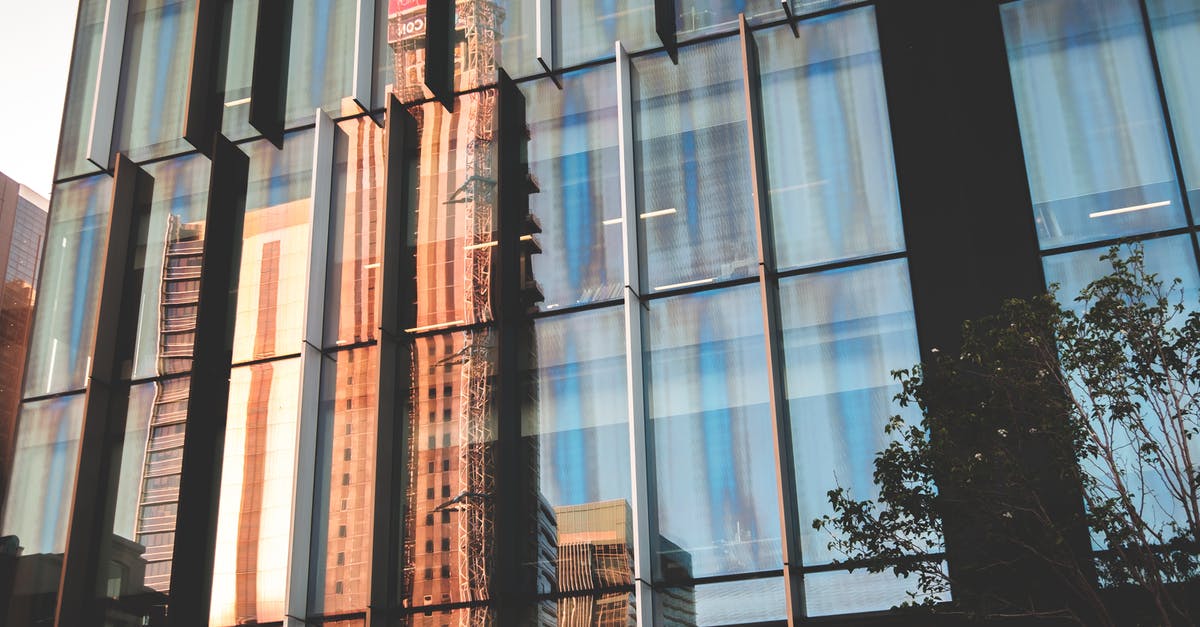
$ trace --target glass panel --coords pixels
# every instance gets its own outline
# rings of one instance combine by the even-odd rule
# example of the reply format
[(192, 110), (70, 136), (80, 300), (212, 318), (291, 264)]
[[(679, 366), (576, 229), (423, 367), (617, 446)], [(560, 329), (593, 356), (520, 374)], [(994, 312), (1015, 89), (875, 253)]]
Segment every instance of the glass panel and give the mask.
[(620, 40), (627, 51), (634, 52), (661, 45), (655, 30), (653, 0), (592, 0), (584, 1), (558, 2), (556, 8), (559, 12), (559, 23), (558, 36), (563, 67), (571, 67), (599, 58), (613, 58), (615, 41)]
[(418, 187), (412, 191), (409, 244), (416, 266), (417, 327), (423, 329), (491, 320), (490, 279), (495, 248), (495, 169), (497, 161), (495, 146), (491, 139), (495, 123), (492, 112), (483, 106), (495, 99), (495, 89), (461, 96), (456, 100), (455, 114), (447, 113), (440, 103), (433, 103), (412, 107), (409, 111), (417, 118), (421, 152), (413, 165)]
[(105, 174), (55, 186), (49, 220), (46, 250), (35, 310), (24, 389), (26, 397), (80, 389), (85, 386), (92, 352), (111, 201), (111, 178)]
[(356, 27), (356, 2), (352, 0), (314, 0), (294, 3), (288, 73), (286, 119), (288, 126), (311, 122), (316, 107), (335, 117), (355, 113), (360, 110), (351, 97)]
[(537, 625), (551, 627), (557, 626), (566, 627), (630, 627), (636, 625), (636, 598), (632, 591), (627, 592), (618, 591), (592, 595), (565, 596), (557, 599), (554, 609), (557, 620), (547, 620)]
[(719, 31), (737, 31), (738, 13), (745, 13), (748, 20), (759, 18), (765, 20), (786, 17), (781, 4), (778, 0), (678, 0), (676, 5), (678, 10), (677, 28), (680, 39), (689, 39), (702, 35)]
[[(516, 79), (545, 71), (537, 60), (536, 8), (535, 0), (495, 0), (505, 15), (499, 35), (500, 39), (499, 45), (500, 49), (498, 60), (510, 77)], [(557, 3), (554, 9), (558, 10), (561, 3)]]
[(779, 568), (782, 564), (772, 428), (769, 411), (765, 351), (758, 286), (749, 285), (649, 302), (649, 412), (653, 419), (662, 576), (672, 580)]
[(1172, 124), (1193, 211), (1200, 206), (1200, 114), (1193, 104), (1200, 101), (1200, 82), (1194, 80), (1195, 59), (1200, 58), (1200, 6), (1193, 0), (1150, 0), (1146, 3), (1150, 13), (1164, 87), (1169, 105)]
[(531, 139), (527, 148), (530, 167), (542, 191), (529, 197), (531, 211), (541, 222), (542, 233), (537, 236), (543, 252), (533, 258), (533, 271), (546, 297), (542, 309), (620, 298), (623, 285), (622, 240), (616, 106), (613, 88), (614, 73), (611, 65), (564, 75), (562, 91), (547, 79), (524, 84)]
[(655, 592), (655, 625), (674, 627), (693, 627), (753, 624), (787, 620), (784, 582), (782, 577), (769, 578), (660, 589)]
[(120, 91), (114, 134), (114, 143), (118, 151), (123, 151), (135, 161), (187, 151), (191, 147), (182, 137), (195, 15), (196, 0), (130, 0)]
[(118, 470), (110, 567), (101, 572), (97, 584), (107, 598), (118, 599), (124, 620), (129, 620), (128, 613), (135, 612), (140, 619), (165, 613), (174, 545), (174, 535), (188, 386), (188, 378), (175, 378), (161, 384), (151, 383), (136, 385), (131, 388), (123, 441), (110, 452)]
[(154, 196), (148, 228), (141, 288), (138, 334), (133, 374), (135, 379), (190, 371), (197, 308), (208, 192), (210, 161), (199, 154), (147, 165), (146, 170), (154, 179)]
[(299, 358), (234, 368), (231, 375), (228, 419), (225, 436), (218, 513), (210, 624), (214, 627), (283, 620), (296, 455), (296, 425), (299, 397)]
[(557, 592), (578, 592), (633, 584), (633, 550), (629, 445), (625, 369), (623, 309), (616, 307), (535, 321), (536, 362), (533, 366), (534, 393), (526, 399), (523, 434), (531, 448), (540, 451), (540, 496), (552, 507), (557, 529), (555, 564), (545, 565), (550, 572), (557, 571)]
[(81, 0), (79, 7), (78, 19), (75, 31), (74, 48), (70, 72), (58, 154), (56, 175), (59, 179), (97, 171), (96, 166), (87, 161), (85, 157), (95, 97), (95, 90), (107, 0)]
[(317, 449), (316, 490), (313, 525), (309, 613), (331, 615), (364, 610), (368, 608), (370, 588), (377, 415), (378, 350), (373, 347), (338, 352), (323, 360), (324, 364)]
[[(1193, 309), (1200, 298), (1200, 279), (1189, 235), (1179, 235), (1170, 237), (1148, 240), (1142, 242), (1146, 271), (1157, 275), (1166, 285), (1176, 278), (1183, 279), (1184, 304)], [(1043, 259), (1047, 284), (1058, 283), (1060, 287), (1057, 293), (1058, 301), (1080, 312), (1082, 305), (1074, 300), (1088, 283), (1110, 273), (1112, 265), (1100, 259), (1110, 249), (1100, 248), (1048, 256)]]
[(4, 508), (0, 536), (15, 536), (19, 547), (14, 566), (16, 575), (6, 625), (39, 625), (52, 623), (75, 483), (75, 476), (85, 396), (78, 394), (23, 404), (19, 418), (11, 490)]
[(301, 328), (304, 312), (307, 268), (309, 264), (309, 223), (311, 215), (311, 191), (313, 132), (309, 130), (287, 135), (282, 152), (263, 139), (243, 146), (250, 160), (233, 351), (234, 363), (278, 355), (294, 354), (300, 350)]
[(380, 268), (384, 226), (386, 161), (384, 153), (385, 131), (370, 119), (359, 117), (338, 123), (334, 146), (329, 253), (327, 271), (324, 341), (326, 346), (352, 343), (375, 339), (379, 323), (375, 318), (378, 310)]
[(1025, 0), (1000, 6), (1039, 238), (1043, 248), (1181, 226), (1184, 220), (1147, 44), (1136, 0)]
[[(823, 564), (842, 556), (829, 553), (827, 533), (812, 530), (810, 520), (831, 512), (826, 493), (839, 486), (849, 489), (856, 499), (873, 498), (877, 492), (873, 480), (875, 454), (889, 444), (882, 428), (891, 416), (902, 412), (892, 401), (899, 388), (890, 371), (910, 367), (920, 360), (906, 261), (898, 260), (780, 280), (780, 300), (788, 405), (791, 419), (803, 559), (805, 564)], [(913, 409), (905, 416), (919, 422), (920, 414)]]
[[(502, 4), (514, 5), (527, 0), (489, 1), (467, 1), (456, 2), (454, 46), (454, 70), (453, 83), (456, 93), (496, 83), (503, 58), (502, 51), (506, 46), (506, 33), (513, 28), (518, 34), (523, 27), (532, 29), (532, 14), (526, 19), (515, 15), (515, 23), (509, 19)], [(426, 0), (389, 0), (388, 42), (393, 52), (393, 66), (397, 74), (389, 79), (399, 100), (404, 103), (416, 102), (432, 96), (424, 84), (426, 33)], [(519, 57), (524, 47), (530, 44), (521, 38), (514, 53)]]
[(450, 333), (416, 338), (413, 344), (412, 388), (409, 421), (410, 445), (409, 472), (410, 482), (405, 500), (404, 546), (409, 547), (403, 567), (402, 605), (410, 607), (486, 599), (494, 565), (495, 485), (494, 448), (496, 437), (495, 399), (488, 380), (495, 367), (494, 338), (489, 330)]
[(224, 5), (223, 19), (229, 34), (225, 64), (224, 105), (222, 113), (222, 132), (229, 138), (235, 140), (255, 136), (260, 133), (249, 125), (250, 100), (259, 5), (259, 0), (231, 0)]
[[(911, 599), (909, 593), (918, 591), (916, 577), (900, 578), (890, 572), (870, 573), (863, 569), (852, 572), (838, 571), (804, 574), (805, 599), (808, 616), (818, 616), (887, 610)], [(918, 601), (925, 597), (917, 596)]]
[(645, 250), (647, 286), (656, 291), (756, 273), (755, 232), (739, 42), (735, 37), (694, 45), (681, 52), (677, 68), (664, 53), (634, 59), (634, 121), (638, 152), (637, 203)]
[(901, 250), (904, 245), (880, 57), (872, 7), (801, 22), (798, 40), (785, 25), (758, 34), (770, 200), (778, 268), (790, 268)]

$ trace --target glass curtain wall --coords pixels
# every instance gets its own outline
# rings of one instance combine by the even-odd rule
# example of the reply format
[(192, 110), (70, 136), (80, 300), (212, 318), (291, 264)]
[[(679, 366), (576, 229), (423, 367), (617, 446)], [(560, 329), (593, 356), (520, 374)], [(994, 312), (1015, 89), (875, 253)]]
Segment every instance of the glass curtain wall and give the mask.
[[(778, 2), (681, 2), (679, 66), (660, 49), (649, 0), (561, 3), (554, 27), (564, 87), (538, 73), (533, 0), (457, 1), (457, 96), (453, 113), (430, 101), (423, 85), (424, 1), (391, 0), (376, 25), (376, 107), (391, 93), (408, 103), (420, 129), (405, 253), (415, 260), (416, 324), (399, 338), (413, 358), (405, 407), (408, 492), (397, 496), (403, 554), (395, 611), (398, 624), (495, 623), (490, 584), (513, 573), (496, 571), (494, 455), (500, 445), (519, 451), (522, 519), (532, 532), (518, 568), (531, 579), (530, 625), (629, 625), (636, 620), (634, 527), (649, 513), (634, 507), (633, 460), (650, 461), (655, 526), (640, 550), (653, 551), (653, 613), (661, 624), (732, 625), (786, 618), (779, 505), (799, 510), (802, 523), (826, 511), (822, 494), (838, 480), (869, 497), (871, 463), (894, 392), (887, 372), (916, 362), (915, 334), (873, 9), (858, 8), (802, 21), (799, 39), (783, 24), (758, 29), (771, 232), (778, 254), (783, 366), (798, 491), (780, 498), (774, 459), (749, 147), (737, 14), (744, 11), (756, 27), (783, 17)], [(233, 2), (223, 130), (251, 155), (209, 622), (216, 627), (279, 621), (292, 611), (324, 624), (362, 624), (371, 605), (372, 543), (377, 475), (381, 277), (386, 157), (384, 128), (349, 100), (355, 32), (353, 1), (323, 0), (298, 6), (293, 19), (284, 149), (273, 148), (239, 117), (249, 95), (257, 3)], [(153, 625), (168, 593), (210, 163), (181, 140), (194, 0), (133, 0), (127, 30), (114, 141), (156, 179), (140, 293), (132, 389), (119, 462), (112, 544), (127, 552), (132, 570), (105, 580), (107, 594)], [(112, 184), (104, 174), (58, 181), (20, 423), (13, 483), (41, 488), (16, 492), (4, 509), (3, 533), (20, 536), (26, 554), (56, 559), (65, 542)], [(497, 250), (495, 77), (501, 67), (522, 81), (529, 132), (526, 158), (540, 191), (528, 200), (541, 228), (521, 244), (539, 295), (523, 319), (518, 415), (500, 415), (495, 383), (501, 375), (490, 278)], [(887, 577), (824, 571), (833, 557), (802, 524), (803, 566), (810, 616), (877, 610), (901, 600), (907, 584)], [(629, 224), (640, 243), (645, 331), (641, 347), (650, 444), (631, 450), (620, 183), (623, 174), (636, 193)], [(306, 291), (316, 288), (324, 304), (315, 449), (299, 450)], [(291, 608), (286, 597), (297, 470), (314, 478), (310, 537), (291, 540), (307, 549), (307, 608)], [(632, 61), (634, 158), (621, 173), (613, 40), (638, 53)], [(313, 179), (332, 176), (325, 280), (308, 278)], [(72, 80), (74, 111), (90, 110), (88, 86), (94, 82), (96, 7), (86, 6)], [(315, 109), (336, 117), (333, 173), (313, 171)], [(1163, 34), (1185, 60), (1193, 24), (1163, 2)], [(70, 112), (59, 178), (87, 173), (74, 140)], [(500, 444), (501, 421), (520, 420), (518, 441)], [(847, 3), (793, 2), (800, 15)]]

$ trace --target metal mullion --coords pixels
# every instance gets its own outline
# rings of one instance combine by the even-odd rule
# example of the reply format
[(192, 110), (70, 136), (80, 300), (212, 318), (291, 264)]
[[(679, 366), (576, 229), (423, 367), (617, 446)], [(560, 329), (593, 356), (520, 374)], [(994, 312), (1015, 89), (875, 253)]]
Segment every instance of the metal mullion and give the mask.
[(619, 40), (615, 43), (618, 126), (618, 146), (623, 246), (625, 354), (632, 490), (634, 574), (637, 624), (641, 627), (651, 627), (654, 623), (654, 566), (657, 547), (657, 503), (653, 475), (654, 456), (652, 432), (646, 409), (643, 341), (645, 318), (644, 307), (640, 298), (642, 278), (639, 253), (635, 184), (634, 138), (632, 112), (632, 67), (629, 55)]
[(803, 621), (806, 611), (802, 575), (795, 569), (803, 566), (800, 542), (800, 530), (791, 426), (783, 373), (782, 336), (780, 318), (779, 285), (774, 252), (774, 239), (770, 212), (761, 95), (761, 81), (757, 46), (744, 14), (739, 14), (739, 25), (750, 166), (753, 185), (760, 293), (764, 333), (766, 363), (769, 380), (769, 405), (774, 434), (773, 438), (782, 540), (782, 552), (788, 625)]
[(678, 64), (678, 34), (677, 21), (678, 11), (677, 0), (654, 0), (655, 18), (655, 30), (673, 63)]
[(563, 89), (562, 77), (556, 73), (558, 68), (558, 43), (555, 39), (556, 30), (554, 26), (555, 16), (555, 0), (535, 0), (536, 42), (535, 40), (536, 58), (548, 76), (558, 89)]
[(225, 71), (223, 66), (224, 50), (228, 45), (228, 30), (226, 22), (223, 18), (225, 0), (198, 0), (197, 3), (184, 123), (184, 138), (201, 153), (209, 157), (214, 158), (214, 140), (220, 129), (223, 108), (222, 97)]
[(289, 535), (289, 565), (285, 596), (285, 624), (289, 627), (299, 627), (307, 614), (310, 573), (315, 486), (319, 480), (316, 476), (320, 395), (324, 357), (321, 351), (324, 322), (326, 271), (331, 213), (331, 181), (333, 174), (336, 125), (319, 107), (316, 111), (316, 128), (313, 153), (310, 224), (305, 285), (305, 301), (300, 363), (299, 411), (297, 421), (296, 446), (297, 451), (291, 507), (292, 511)]
[(187, 404), (187, 421), (181, 466), (178, 509), (170, 584), (168, 618), (170, 627), (184, 627), (206, 623), (210, 608), (217, 520), (225, 431), (227, 419), (235, 307), (241, 255), (249, 162), (249, 157), (222, 135), (217, 134), (213, 143), (202, 269), (194, 346), (193, 367)]
[(409, 162), (417, 154), (419, 137), (416, 121), (393, 94), (388, 99), (386, 122), (387, 151), (385, 201), (377, 320), (379, 324), (379, 363), (377, 373), (377, 416), (371, 558), (370, 590), (366, 627), (387, 627), (389, 610), (397, 604), (395, 594), (399, 588), (403, 565), (409, 556), (402, 554), (403, 508), (408, 489), (409, 395), (412, 354), (402, 330), (415, 324), (415, 259), (408, 250), (410, 188), (417, 182), (411, 180)]
[(103, 620), (101, 574), (110, 560), (116, 495), (120, 478), (120, 451), (124, 436), (130, 386), (129, 374), (134, 352), (144, 250), (139, 253), (140, 231), (148, 222), (153, 190), (153, 178), (121, 154), (115, 169), (109, 224), (109, 234), (101, 283), (90, 375), (86, 391), (75, 484), (55, 619), (55, 624), (61, 627), (99, 623)]
[(102, 170), (107, 171), (112, 157), (112, 143), (128, 15), (128, 0), (107, 0), (101, 45), (88, 133), (86, 159)]
[(448, 111), (453, 112), (455, 99), (454, 78), (455, 2), (451, 0), (436, 0), (426, 4), (426, 39), (424, 83), (436, 100)]
[(252, 71), (251, 96), (249, 107), (249, 123), (277, 148), (283, 148), (293, 7), (293, 0), (259, 0)]
[(1167, 136), (1172, 156), (1173, 164), (1188, 227), (1192, 231), (1190, 237), (1196, 262), (1200, 266), (1200, 244), (1194, 231), (1196, 224), (1190, 203), (1188, 191), (1169, 105), (1166, 98), (1166, 91), (1157, 49), (1151, 18), (1146, 0), (1139, 0), (1138, 2), (1149, 52), (1151, 64)]
[(376, 22), (376, 12), (377, 8), (375, 0), (356, 0), (355, 41), (353, 64), (351, 96), (362, 112), (367, 113), (371, 111), (374, 83), (374, 65)]

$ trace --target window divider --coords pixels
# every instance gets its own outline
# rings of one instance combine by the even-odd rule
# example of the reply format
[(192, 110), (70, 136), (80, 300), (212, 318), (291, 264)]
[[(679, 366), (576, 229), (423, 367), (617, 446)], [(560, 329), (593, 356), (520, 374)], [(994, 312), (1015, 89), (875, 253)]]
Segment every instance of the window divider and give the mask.
[(768, 399), (773, 430), (773, 442), (779, 505), (788, 624), (793, 625), (803, 621), (806, 611), (802, 575), (799, 570), (803, 565), (800, 541), (800, 529), (790, 413), (785, 388), (779, 296), (779, 280), (776, 267), (763, 127), (762, 89), (757, 44), (744, 14), (739, 14), (739, 30), (748, 139), (757, 243), (758, 273), (767, 365), (769, 376)]

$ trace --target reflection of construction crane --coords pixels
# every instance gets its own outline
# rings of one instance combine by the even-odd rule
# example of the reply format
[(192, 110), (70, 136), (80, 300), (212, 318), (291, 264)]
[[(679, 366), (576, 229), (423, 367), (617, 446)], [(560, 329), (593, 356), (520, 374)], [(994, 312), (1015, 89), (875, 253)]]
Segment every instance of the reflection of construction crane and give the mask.
[[(491, 330), (485, 326), (463, 332), (462, 345), (438, 364), (456, 366), (460, 373), (457, 445), (460, 494), (433, 511), (457, 512), (458, 576), (460, 601), (487, 600), (494, 549), (495, 495), (494, 444), (496, 437), (492, 383), (494, 376), (494, 340)], [(462, 292), (467, 323), (488, 323), (494, 319), (491, 299), (492, 261), (495, 243), (496, 163), (495, 140), (497, 90), (492, 86), (458, 98), (456, 113), (466, 118), (465, 153), (459, 187), (443, 201), (442, 207), (455, 206), (464, 216), (467, 232), (462, 242), (465, 250)], [(455, 25), (462, 37), (456, 52), (456, 90), (468, 91), (484, 85), (494, 85), (497, 77), (498, 32), (505, 12), (492, 0), (457, 0)], [(396, 81), (393, 90), (403, 103), (424, 99), (425, 2), (421, 0), (391, 0), (389, 12), (389, 42), (395, 54)], [(488, 625), (490, 613), (482, 607), (464, 611), (463, 622), (468, 625)], [(411, 109), (420, 129), (424, 128), (426, 116), (444, 114), (436, 103)], [(422, 167), (437, 167), (422, 155)], [(453, 141), (465, 139), (456, 132)], [(417, 373), (414, 369), (413, 380), (415, 390)]]

